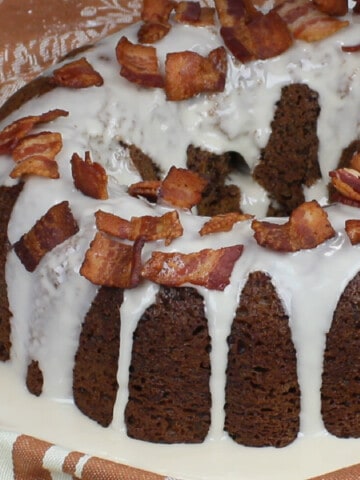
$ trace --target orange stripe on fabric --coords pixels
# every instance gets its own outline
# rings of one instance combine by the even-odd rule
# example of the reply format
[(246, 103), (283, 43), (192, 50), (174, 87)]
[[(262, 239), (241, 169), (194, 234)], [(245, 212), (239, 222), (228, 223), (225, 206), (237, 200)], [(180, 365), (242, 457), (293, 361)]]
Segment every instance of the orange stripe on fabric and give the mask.
[(12, 454), (14, 473), (14, 480), (52, 480), (51, 473), (43, 468), (43, 459), (48, 449), (52, 447), (52, 444), (43, 441), (37, 440), (29, 436), (24, 435), (20, 435), (15, 442), (13, 446)]

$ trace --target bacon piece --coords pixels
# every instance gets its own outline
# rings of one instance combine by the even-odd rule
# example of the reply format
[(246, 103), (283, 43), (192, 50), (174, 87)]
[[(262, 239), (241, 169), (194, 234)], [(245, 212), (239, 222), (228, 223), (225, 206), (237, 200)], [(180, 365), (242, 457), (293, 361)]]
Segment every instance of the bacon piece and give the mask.
[(314, 3), (308, 0), (286, 0), (276, 8), (277, 12), (286, 23), (296, 39), (300, 39), (309, 42), (317, 41), (327, 37), (335, 33), (339, 30), (349, 25), (349, 21), (344, 21), (330, 16), (321, 12), (314, 4)]
[(286, 24), (274, 10), (264, 14), (257, 10), (251, 1), (247, 0), (243, 1), (227, 0), (218, 0), (215, 2), (221, 26), (220, 32), (226, 46), (237, 59), (243, 62), (247, 62), (256, 59), (264, 59), (273, 57), (280, 54), (289, 48), (292, 43), (292, 38), (289, 30)]
[(253, 215), (238, 213), (240, 212), (229, 212), (231, 213), (219, 214), (214, 216), (208, 221), (203, 225), (199, 232), (200, 235), (203, 236), (214, 233), (230, 231), (233, 227), (235, 223), (245, 221), (253, 218)]
[(326, 14), (336, 16), (345, 16), (348, 12), (348, 0), (312, 0), (313, 2), (320, 11)]
[(44, 216), (39, 219), (32, 228), (17, 241), (14, 245), (14, 249), (17, 255), (27, 270), (31, 272), (35, 270), (37, 266), (43, 257), (54, 248), (78, 232), (78, 226), (73, 216), (67, 201), (63, 201), (49, 209)]
[(167, 23), (171, 12), (175, 8), (176, 2), (172, 0), (144, 0), (141, 12), (141, 18), (144, 22), (153, 23)]
[(355, 245), (360, 243), (360, 220), (358, 219), (349, 219), (345, 221), (345, 230), (347, 234), (352, 245)]
[(156, 42), (160, 40), (165, 37), (168, 33), (170, 31), (171, 27), (169, 23), (145, 23), (140, 26), (137, 36), (139, 43), (147, 44), (151, 44)]
[(35, 155), (40, 155), (50, 160), (54, 160), (56, 155), (61, 151), (63, 145), (61, 134), (56, 132), (42, 132), (40, 133), (26, 136), (20, 140), (12, 152), (12, 157), (15, 162), (20, 162)]
[(153, 216), (132, 217), (130, 221), (109, 213), (99, 210), (96, 214), (96, 224), (98, 229), (108, 234), (122, 239), (126, 239), (134, 241), (141, 237), (146, 241), (152, 241), (164, 239), (166, 245), (170, 244), (173, 239), (180, 237), (183, 233), (183, 228), (180, 222), (178, 213), (174, 211), (169, 212), (159, 217)]
[(350, 161), (350, 168), (354, 169), (360, 172), (360, 152), (355, 152)]
[(347, 197), (343, 195), (336, 191), (332, 195), (332, 202), (338, 202), (343, 204), (346, 205), (358, 208), (360, 208), (360, 201), (357, 201)]
[(3, 129), (0, 133), (0, 154), (11, 154), (13, 150), (20, 140), (26, 136), (33, 128), (39, 124), (50, 122), (61, 116), (68, 116), (68, 112), (60, 109), (55, 109), (40, 115), (24, 117), (15, 121)]
[(131, 82), (146, 87), (157, 87), (162, 88), (164, 85), (164, 80), (159, 70), (157, 54), (155, 48), (150, 46), (138, 45), (132, 44), (127, 38), (123, 36), (118, 43), (116, 47), (116, 53), (117, 59), (121, 67), (120, 75), (122, 76)]
[(39, 176), (48, 178), (55, 179), (59, 178), (59, 174), (58, 165), (56, 161), (48, 158), (43, 155), (39, 155), (35, 154), (18, 163), (11, 172), (10, 175), (11, 178), (18, 178), (26, 176)]
[(342, 46), (341, 48), (342, 50), (343, 51), (347, 53), (355, 53), (360, 51), (360, 42), (359, 44), (353, 45)]
[(187, 51), (168, 53), (166, 58), (165, 67), (165, 88), (166, 96), (168, 100), (178, 101), (188, 99), (200, 93), (222, 92), (225, 86), (227, 66), (227, 58), (225, 49), (222, 46), (210, 52), (206, 58), (195, 52)]
[(336, 188), (337, 191), (345, 197), (355, 201), (360, 202), (360, 172), (354, 169), (350, 168), (340, 168), (329, 173), (331, 180), (332, 185)]
[(243, 250), (243, 245), (236, 245), (217, 249), (205, 249), (195, 253), (186, 254), (176, 252), (172, 253), (158, 252), (153, 252), (151, 257), (145, 264), (141, 272), (142, 277), (162, 285), (171, 286), (178, 286), (188, 283), (205, 287), (211, 290), (224, 290), (229, 283), (232, 271), (235, 263), (241, 255)]
[(215, 22), (214, 17), (215, 13), (215, 9), (210, 7), (201, 7), (200, 3), (195, 1), (181, 1), (176, 4), (175, 10), (176, 12), (174, 18), (177, 22), (197, 26), (205, 26), (214, 25)]
[(137, 286), (140, 280), (141, 264), (141, 251), (144, 243), (143, 239), (139, 239), (133, 246), (119, 242), (110, 238), (102, 233), (97, 232), (86, 253), (85, 258), (80, 270), (80, 274), (96, 285), (121, 288), (133, 288)]
[(311, 249), (315, 247), (334, 236), (335, 232), (330, 223), (327, 215), (324, 209), (319, 205), (317, 201), (313, 201), (304, 203), (291, 212), (288, 222), (279, 225), (265, 221), (253, 220), (252, 227), (255, 233), (255, 239), (260, 246), (266, 247), (276, 251), (285, 252), (294, 252), (304, 249)]
[(208, 181), (195, 172), (187, 169), (177, 168), (173, 166), (170, 169), (167, 175), (161, 184), (159, 192), (159, 197), (164, 203), (172, 205), (172, 206), (186, 209), (190, 209), (199, 203), (202, 197), (202, 193), (208, 184)]
[(155, 180), (146, 180), (129, 185), (128, 191), (129, 195), (136, 197), (142, 197), (146, 198), (149, 202), (156, 202), (158, 197), (159, 192), (161, 185), (161, 181)]
[(75, 187), (85, 195), (94, 198), (103, 200), (108, 198), (108, 194), (107, 187), (108, 177), (103, 166), (98, 163), (92, 161), (90, 157), (90, 152), (86, 151), (85, 154), (85, 161), (76, 153), (73, 154), (71, 160), (72, 174), (74, 181)]
[(84, 57), (80, 58), (80, 59), (72, 61), (53, 71), (53, 74), (51, 80), (58, 86), (59, 86), (77, 89), (86, 88), (93, 86), (102, 86), (104, 82), (102, 77)]

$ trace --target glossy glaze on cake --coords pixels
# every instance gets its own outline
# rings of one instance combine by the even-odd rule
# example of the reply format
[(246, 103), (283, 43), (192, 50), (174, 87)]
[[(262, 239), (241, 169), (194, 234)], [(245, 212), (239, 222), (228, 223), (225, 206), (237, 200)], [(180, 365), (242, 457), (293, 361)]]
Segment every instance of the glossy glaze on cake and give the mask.
[[(321, 416), (321, 395), (322, 369), (326, 338), (338, 300), (348, 284), (360, 269), (360, 258), (344, 232), (345, 218), (360, 218), (359, 209), (336, 205), (325, 208), (337, 236), (312, 250), (304, 250), (293, 254), (273, 252), (256, 245), (249, 221), (239, 223), (229, 232), (200, 237), (197, 233), (207, 219), (185, 211), (179, 211), (185, 234), (166, 248), (161, 242), (146, 245), (142, 254), (146, 260), (152, 250), (191, 252), (206, 248), (243, 244), (244, 252), (234, 268), (229, 286), (222, 293), (197, 287), (197, 292), (203, 299), (211, 342), (210, 363), (211, 422), (206, 441), (197, 445), (158, 445), (129, 438), (126, 433), (124, 414), (128, 399), (128, 382), (132, 351), (132, 338), (139, 320), (155, 301), (160, 287), (145, 280), (138, 288), (124, 291), (120, 310), (121, 324), (117, 397), (111, 426), (105, 428), (90, 420), (73, 404), (73, 368), (83, 321), (99, 289), (79, 274), (84, 255), (95, 233), (94, 213), (100, 209), (125, 217), (164, 214), (169, 208), (127, 196), (127, 185), (140, 179), (123, 144), (135, 145), (158, 165), (163, 175), (171, 165), (185, 166), (187, 148), (191, 145), (219, 154), (231, 151), (239, 152), (251, 169), (255, 166), (270, 135), (270, 126), (282, 87), (290, 83), (304, 82), (319, 95), (320, 114), (318, 119), (319, 163), (323, 179), (304, 193), (307, 200), (316, 196), (324, 204), (329, 170), (335, 169), (343, 149), (359, 136), (360, 96), (359, 68), (356, 56), (341, 52), (340, 45), (358, 44), (359, 20), (353, 17), (353, 25), (317, 45), (298, 42), (288, 52), (271, 60), (239, 65), (229, 57), (230, 68), (224, 93), (200, 97), (180, 103), (167, 102), (161, 90), (144, 91), (119, 77), (114, 51), (118, 36), (107, 39), (85, 55), (103, 76), (105, 86), (78, 91), (60, 88), (28, 103), (1, 123), (1, 128), (17, 118), (58, 108), (69, 110), (69, 117), (58, 119), (46, 128), (62, 133), (64, 146), (58, 157), (60, 180), (30, 178), (23, 187), (9, 221), (8, 238), (12, 245), (54, 204), (67, 199), (81, 231), (46, 255), (33, 274), (26, 271), (13, 250), (9, 252), (6, 264), (6, 276), (12, 321), (10, 360), (0, 365), (0, 374), (5, 387), (0, 394), (2, 427), (22, 431), (66, 446), (184, 479), (261, 478), (296, 478), (303, 478), (357, 462), (358, 440), (340, 440), (326, 432)], [(225, 414), (224, 410), (228, 345), (227, 341), (242, 291), (253, 272), (263, 272), (269, 277), (287, 316), (296, 353), (298, 380), (301, 396), (300, 434), (292, 444), (282, 449), (245, 447), (237, 444), (224, 432)], [(104, 165), (109, 175), (109, 199), (102, 201), (87, 198), (74, 188), (69, 160), (75, 151), (81, 155), (90, 149), (94, 160)], [(205, 54), (221, 42), (215, 30), (177, 26), (159, 46), (159, 51), (194, 48)], [(240, 185), (242, 194), (241, 207), (243, 211), (261, 216), (268, 210), (267, 194), (246, 174), (234, 173), (228, 181)], [(37, 361), (43, 376), (42, 395), (32, 396), (26, 389), (25, 379), (29, 361)], [(4, 156), (0, 166), (2, 185), (8, 187), (16, 183), (8, 177), (13, 165), (11, 158)], [(129, 39), (135, 39), (136, 26), (125, 32)], [(42, 421), (46, 409), (47, 421)]]

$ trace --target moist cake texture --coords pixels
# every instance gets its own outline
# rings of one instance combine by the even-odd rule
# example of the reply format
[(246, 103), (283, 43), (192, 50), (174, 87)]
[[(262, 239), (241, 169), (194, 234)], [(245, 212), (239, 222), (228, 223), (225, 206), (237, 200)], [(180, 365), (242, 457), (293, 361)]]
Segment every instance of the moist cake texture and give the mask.
[[(62, 146), (56, 157), (60, 178), (28, 177), (23, 184), (9, 176), (15, 165), (11, 155), (1, 154), (0, 174), (1, 224), (1, 270), (0, 379), (6, 387), (0, 393), (0, 423), (3, 428), (27, 433), (65, 446), (185, 480), (250, 478), (303, 479), (356, 462), (359, 445), (356, 391), (344, 384), (348, 396), (338, 396), (339, 377), (356, 379), (356, 374), (341, 361), (352, 333), (357, 332), (357, 290), (360, 259), (345, 230), (346, 219), (360, 220), (359, 208), (328, 202), (329, 172), (346, 163), (358, 151), (360, 130), (360, 91), (358, 53), (343, 52), (341, 46), (359, 43), (359, 17), (349, 15), (350, 25), (325, 40), (314, 43), (296, 42), (284, 53), (271, 59), (240, 63), (227, 53), (228, 69), (224, 91), (177, 102), (167, 100), (162, 89), (143, 89), (120, 76), (115, 50), (120, 35), (112, 36), (82, 54), (102, 76), (104, 85), (78, 90), (58, 86), (37, 97), (33, 97), (14, 111), (8, 110), (0, 131), (17, 119), (58, 109), (69, 113), (32, 129), (32, 133), (47, 131), (61, 134)], [(145, 264), (154, 252), (183, 254), (241, 246), (242, 250), (230, 273), (229, 284), (223, 290), (187, 282), (182, 286), (162, 285), (145, 278), (134, 289), (94, 284), (81, 274), (84, 258), (98, 231), (95, 215), (99, 210), (126, 219), (164, 215), (176, 210), (183, 232), (171, 242), (147, 241), (142, 245), (141, 259)], [(316, 247), (289, 253), (259, 246), (253, 235), (252, 218), (288, 215), (303, 202), (318, 199), (335, 233)], [(66, 201), (74, 220), (74, 233), (47, 252), (30, 272), (23, 264), (13, 247), (49, 209)], [(197, 207), (186, 209), (129, 195), (128, 186), (144, 180), (161, 183), (172, 166), (187, 168), (209, 182)], [(174, 24), (168, 35), (156, 45), (162, 69), (167, 51), (194, 50), (204, 56), (223, 44), (216, 27), (194, 27)], [(70, 161), (75, 153), (84, 158), (86, 152), (106, 170), (108, 198), (90, 198), (74, 186)], [(211, 215), (229, 213), (248, 214), (230, 230), (204, 235), (198, 234)], [(138, 24), (120, 33), (136, 44)], [(269, 218), (274, 225), (286, 224), (288, 218)], [(334, 414), (334, 404), (347, 409)], [(356, 347), (348, 355), (356, 358)]]

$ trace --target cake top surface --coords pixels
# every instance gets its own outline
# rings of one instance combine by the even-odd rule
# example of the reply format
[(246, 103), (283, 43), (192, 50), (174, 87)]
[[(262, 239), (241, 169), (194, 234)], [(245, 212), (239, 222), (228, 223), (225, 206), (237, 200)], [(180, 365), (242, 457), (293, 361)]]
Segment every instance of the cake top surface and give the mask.
[[(28, 232), (42, 214), (63, 200), (69, 201), (81, 231), (49, 254), (35, 273), (27, 273), (14, 254), (8, 264), (15, 270), (9, 287), (16, 319), (36, 316), (27, 350), (46, 364), (47, 390), (40, 404), (25, 393), (8, 365), (1, 365), (1, 376), (9, 378), (8, 394), (17, 399), (6, 407), (3, 426), (11, 429), (23, 426), (27, 433), (95, 454), (106, 445), (106, 455), (123, 462), (123, 456), (118, 454), (118, 434), (124, 431), (120, 413), (125, 399), (120, 397), (114, 427), (105, 433), (79, 416), (71, 403), (69, 361), (73, 352), (73, 339), (88, 298), (97, 288), (78, 274), (84, 254), (95, 232), (94, 213), (100, 209), (130, 220), (132, 216), (161, 215), (172, 209), (160, 204), (155, 207), (142, 199), (128, 199), (127, 186), (141, 180), (129, 161), (126, 149), (119, 149), (119, 142), (136, 145), (155, 160), (164, 174), (171, 165), (185, 167), (185, 155), (189, 143), (219, 153), (224, 151), (240, 151), (251, 169), (255, 163), (260, 150), (267, 142), (275, 103), (279, 98), (281, 87), (287, 83), (305, 82), (320, 94), (321, 113), (318, 132), (322, 149), (319, 153), (324, 180), (308, 192), (308, 199), (313, 198), (315, 192), (323, 192), (330, 171), (336, 168), (336, 162), (342, 149), (359, 133), (359, 70), (355, 56), (341, 52), (341, 45), (353, 45), (358, 42), (359, 19), (351, 19), (352, 25), (334, 35), (331, 43), (324, 41), (316, 45), (299, 42), (278, 58), (241, 65), (230, 56), (228, 74), (224, 92), (179, 102), (168, 102), (162, 90), (149, 91), (132, 84), (118, 74), (119, 67), (114, 54), (119, 34), (104, 41), (86, 53), (87, 60), (101, 73), (105, 85), (80, 91), (60, 88), (35, 100), (32, 100), (1, 123), (1, 128), (19, 118), (61, 108), (70, 115), (57, 118), (48, 128), (62, 134), (63, 148), (57, 157), (61, 179), (55, 180), (33, 177), (28, 182), (16, 206), (9, 227), (9, 240), (13, 245), (25, 232)], [(293, 313), (295, 337), (306, 370), (306, 359), (311, 358), (320, 372), (321, 357), (315, 345), (312, 351), (307, 351), (302, 338), (312, 334), (314, 313), (325, 312), (323, 325), (316, 325), (320, 331), (327, 330), (332, 311), (341, 290), (359, 269), (360, 264), (354, 261), (353, 249), (344, 231), (344, 218), (360, 218), (358, 210), (347, 206), (325, 208), (336, 233), (333, 239), (313, 250), (300, 251), (295, 254), (272, 252), (255, 244), (249, 221), (238, 224), (231, 232), (200, 237), (196, 234), (207, 220), (188, 211), (178, 210), (185, 234), (169, 246), (162, 245), (154, 247), (167, 253), (175, 249), (188, 254), (206, 248), (245, 245), (241, 261), (234, 267), (233, 278), (244, 278), (243, 274), (261, 268), (271, 274), (287, 309)], [(326, 442), (326, 455), (332, 459), (331, 469), (356, 462), (356, 453), (350, 454), (353, 441), (340, 441), (341, 446), (323, 433), (321, 421), (315, 410), (319, 399), (312, 392), (313, 385), (301, 380), (304, 391), (302, 432), (295, 447), (286, 453), (248, 450), (239, 455), (231, 446), (229, 454), (221, 430), (221, 418), (216, 417), (206, 445), (196, 447), (196, 460), (189, 468), (202, 475), (207, 464), (207, 478), (232, 478), (233, 473), (216, 464), (220, 454), (233, 464), (235, 455), (244, 478), (252, 478), (254, 465), (266, 462), (270, 478), (289, 478), (289, 471), (300, 462), (310, 468), (298, 472), (292, 478), (320, 474), (324, 470), (321, 459), (312, 459), (310, 453)], [(91, 152), (93, 159), (101, 164), (109, 175), (108, 199), (100, 201), (85, 196), (75, 188), (68, 161), (76, 153)], [(215, 29), (174, 26), (166, 40), (159, 42), (157, 50), (162, 65), (167, 50), (194, 50), (205, 56), (223, 43)], [(220, 336), (226, 337), (242, 280), (236, 281), (223, 292), (211, 291), (200, 286), (209, 313), (209, 321), (214, 332), (218, 328), (212, 304), (222, 296), (226, 319), (220, 329)], [(122, 313), (129, 336), (135, 326), (132, 318), (140, 315), (144, 305), (151, 303), (158, 286), (145, 282), (138, 291), (127, 290)], [(267, 199), (256, 185), (240, 180), (244, 192), (243, 211), (262, 217)], [(151, 470), (156, 450), (153, 445), (142, 446), (133, 450), (135, 442), (125, 438), (121, 443), (126, 461), (133, 463), (140, 450), (143, 458), (140, 466)], [(68, 332), (68, 343), (63, 351), (59, 351), (61, 367), (47, 361), (61, 330)], [(27, 358), (22, 348), (21, 334), (14, 338), (15, 371), (22, 372)], [(179, 469), (184, 458), (189, 459), (189, 446), (178, 446), (179, 462), (172, 471), (181, 478), (195, 478), (190, 471)], [(14, 167), (11, 158), (6, 158), (0, 167), (1, 183), (10, 186), (16, 182), (8, 176)], [(42, 294), (31, 312), (26, 313), (27, 298), (32, 297), (34, 281)], [(309, 322), (301, 326), (299, 310), (307, 304)], [(41, 420), (44, 407), (53, 412), (52, 422), (46, 425)], [(341, 277), (341, 286), (335, 286), (330, 281), (329, 268)], [(166, 469), (170, 448), (164, 446), (163, 464), (153, 468)], [(49, 312), (57, 312), (58, 323), (45, 325)], [(123, 33), (135, 43), (137, 27), (131, 27)], [(79, 296), (74, 323), (67, 321), (73, 311), (74, 297)], [(17, 301), (16, 289), (21, 285), (25, 303)], [(18, 423), (10, 426), (5, 419), (10, 416), (18, 416)], [(338, 462), (334, 454), (340, 447), (345, 459)], [(326, 291), (331, 301), (324, 305), (320, 293)], [(292, 281), (295, 272), (302, 275), (302, 283)], [(150, 256), (153, 246), (146, 246), (143, 255)], [(19, 332), (26, 329), (24, 320), (18, 323)], [(31, 404), (31, 419), (23, 406)], [(323, 193), (316, 193), (322, 203), (326, 203)], [(214, 404), (221, 405), (222, 397), (215, 397)], [(73, 422), (76, 422), (78, 434), (73, 435)], [(312, 302), (307, 302), (308, 291), (312, 291)], [(43, 126), (34, 128), (35, 133), (43, 129)], [(306, 445), (303, 436), (310, 436)], [(124, 382), (125, 366), (121, 374)]]

